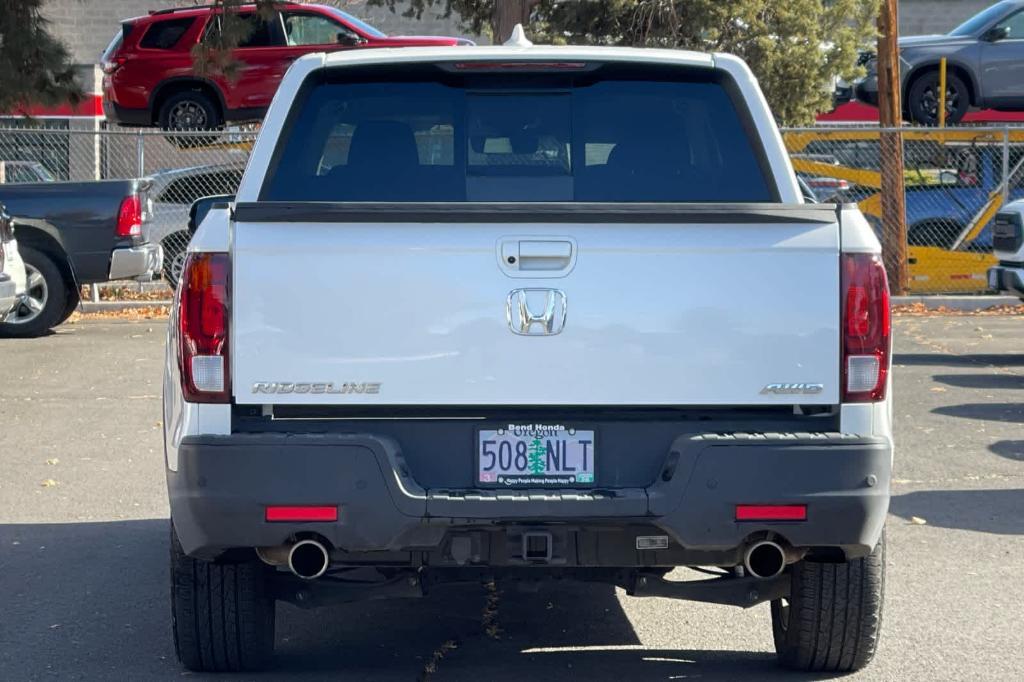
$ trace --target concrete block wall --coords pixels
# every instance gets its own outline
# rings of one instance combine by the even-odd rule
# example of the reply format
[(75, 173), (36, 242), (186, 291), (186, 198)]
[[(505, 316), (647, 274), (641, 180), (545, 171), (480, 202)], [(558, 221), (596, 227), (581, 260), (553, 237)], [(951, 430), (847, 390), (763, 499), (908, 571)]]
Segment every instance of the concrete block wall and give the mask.
[(995, 0), (901, 0), (899, 4), (900, 20), (900, 35), (922, 35), (947, 33), (965, 20), (987, 7), (994, 4)]

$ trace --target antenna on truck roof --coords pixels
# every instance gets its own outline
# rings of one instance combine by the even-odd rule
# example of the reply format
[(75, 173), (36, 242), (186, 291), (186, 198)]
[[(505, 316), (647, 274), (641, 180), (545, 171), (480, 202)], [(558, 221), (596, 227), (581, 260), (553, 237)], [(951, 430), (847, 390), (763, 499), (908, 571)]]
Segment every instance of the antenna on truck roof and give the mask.
[(504, 46), (521, 47), (528, 47), (533, 46), (533, 43), (527, 38), (523, 27), (521, 23), (517, 23), (513, 29), (509, 39), (503, 43)]

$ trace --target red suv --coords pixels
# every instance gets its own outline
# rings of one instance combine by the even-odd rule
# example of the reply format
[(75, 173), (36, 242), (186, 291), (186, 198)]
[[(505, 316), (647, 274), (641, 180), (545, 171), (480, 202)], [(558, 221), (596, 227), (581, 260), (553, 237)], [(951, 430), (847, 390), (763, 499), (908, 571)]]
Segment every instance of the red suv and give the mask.
[(165, 129), (214, 129), (229, 121), (261, 119), (290, 63), (304, 54), (360, 48), (457, 45), (471, 42), (464, 39), (449, 37), (389, 36), (353, 16), (329, 6), (285, 2), (274, 17), (265, 21), (252, 6), (241, 6), (239, 16), (252, 24), (250, 33), (232, 54), (241, 66), (231, 80), (222, 74), (196, 75), (191, 51), (211, 31), (220, 31), (222, 10), (205, 7), (160, 10), (143, 17), (126, 20), (102, 56), (104, 108), (107, 119), (125, 126), (159, 126)]

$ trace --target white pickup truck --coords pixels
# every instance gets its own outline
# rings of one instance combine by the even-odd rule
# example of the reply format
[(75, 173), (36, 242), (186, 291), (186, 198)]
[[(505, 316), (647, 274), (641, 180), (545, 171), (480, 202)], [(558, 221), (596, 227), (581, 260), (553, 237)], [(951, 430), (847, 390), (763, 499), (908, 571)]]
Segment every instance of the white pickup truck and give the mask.
[[(275, 599), (306, 607), (344, 601), (418, 596), (439, 583), (568, 579), (619, 585), (630, 595), (671, 597), (747, 607), (770, 601), (778, 657), (788, 667), (818, 671), (854, 671), (872, 660), (879, 636), (892, 453), (889, 294), (875, 235), (855, 207), (805, 203), (763, 95), (747, 66), (734, 56), (663, 50), (518, 45), (364, 50), (302, 57), (292, 65), (267, 115), (234, 201), (210, 209), (190, 245), (170, 327), (164, 391), (166, 465), (172, 515), (172, 597), (177, 655), (189, 670), (258, 669), (273, 653)], [(673, 580), (676, 567), (713, 567), (707, 580)]]

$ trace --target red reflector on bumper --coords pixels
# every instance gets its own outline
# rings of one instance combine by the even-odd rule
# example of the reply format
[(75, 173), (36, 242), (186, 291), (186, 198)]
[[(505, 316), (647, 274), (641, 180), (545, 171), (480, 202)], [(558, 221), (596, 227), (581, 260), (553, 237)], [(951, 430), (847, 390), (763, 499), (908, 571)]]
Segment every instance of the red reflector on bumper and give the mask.
[(265, 520), (269, 522), (333, 522), (338, 520), (338, 510), (336, 506), (266, 506)]
[(807, 517), (806, 505), (736, 505), (736, 521), (804, 521)]

